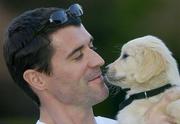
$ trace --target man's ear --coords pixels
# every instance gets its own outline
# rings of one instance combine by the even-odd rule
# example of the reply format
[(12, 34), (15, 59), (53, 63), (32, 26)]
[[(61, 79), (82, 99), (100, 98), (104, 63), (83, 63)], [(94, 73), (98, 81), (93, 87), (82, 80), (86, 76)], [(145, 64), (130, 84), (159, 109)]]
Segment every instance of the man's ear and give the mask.
[(142, 83), (146, 82), (147, 81), (153, 77), (159, 75), (163, 70), (164, 72), (167, 67), (166, 61), (162, 55), (158, 52), (149, 48), (145, 48), (147, 49), (144, 49), (142, 57), (140, 61), (139, 67), (135, 76), (135, 77), (137, 81), (137, 82)]
[(32, 69), (30, 69), (26, 70), (23, 74), (23, 77), (26, 82), (33, 88), (37, 89), (38, 90), (42, 90), (46, 89), (45, 81), (44, 81), (42, 77), (42, 73), (41, 73), (37, 71)]

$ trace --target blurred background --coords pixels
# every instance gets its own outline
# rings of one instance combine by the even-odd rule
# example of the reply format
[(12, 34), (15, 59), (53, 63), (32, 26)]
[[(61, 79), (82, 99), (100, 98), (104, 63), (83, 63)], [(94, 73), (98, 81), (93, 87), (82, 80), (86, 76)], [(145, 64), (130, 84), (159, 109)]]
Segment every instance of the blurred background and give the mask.
[[(38, 109), (26, 95), (15, 85), (8, 72), (3, 59), (2, 52), (3, 36), (7, 26), (12, 19), (26, 10), (33, 9), (39, 7), (47, 7), (51, 6), (62, 7), (67, 7), (71, 4), (76, 2), (82, 5), (84, 9), (84, 16), (82, 17), (83, 23), (87, 29), (93, 36), (96, 39), (94, 44), (98, 49), (98, 53), (106, 60), (106, 64), (110, 63), (118, 57), (120, 53), (120, 49), (123, 44), (128, 41), (135, 38), (150, 34), (158, 37), (163, 40), (172, 52), (178, 63), (180, 62), (180, 42), (179, 44), (180, 36), (180, 0), (152, 0), (148, 1), (142, 0), (111, 0), (113, 1), (105, 0), (47, 0), (0, 0), (0, 67), (0, 124), (31, 124), (35, 123), (38, 118)], [(122, 100), (124, 96), (124, 92), (119, 92), (116, 96), (113, 94), (114, 90), (110, 89), (111, 94), (107, 100), (100, 104), (94, 107), (95, 115), (99, 115), (114, 118), (118, 110), (118, 103)]]

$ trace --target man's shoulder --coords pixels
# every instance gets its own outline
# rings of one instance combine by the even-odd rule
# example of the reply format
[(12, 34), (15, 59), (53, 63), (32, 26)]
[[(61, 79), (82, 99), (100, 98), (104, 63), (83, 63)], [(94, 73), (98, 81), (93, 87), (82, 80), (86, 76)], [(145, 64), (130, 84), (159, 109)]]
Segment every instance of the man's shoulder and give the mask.
[[(98, 124), (117, 124), (117, 121), (109, 118), (98, 116), (96, 117), (95, 118), (95, 119), (97, 123)], [(42, 122), (41, 122), (38, 120), (36, 124), (46, 124)]]
[(97, 123), (98, 124), (117, 124), (117, 121), (109, 118), (98, 116), (96, 117), (95, 118), (95, 119)]
[(44, 123), (39, 121), (39, 120), (35, 123), (38, 124), (46, 124)]

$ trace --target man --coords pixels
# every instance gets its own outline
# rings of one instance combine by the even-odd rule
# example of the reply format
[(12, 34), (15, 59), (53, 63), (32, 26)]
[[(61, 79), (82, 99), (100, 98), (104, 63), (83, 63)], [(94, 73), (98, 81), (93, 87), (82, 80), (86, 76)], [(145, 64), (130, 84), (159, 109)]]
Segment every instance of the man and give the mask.
[[(81, 23), (80, 16), (82, 16), (83, 12), (79, 4), (73, 4), (67, 10), (56, 8), (40, 8), (26, 12), (13, 20), (8, 29), (4, 46), (4, 56), (9, 70), (14, 80), (38, 105), (40, 109), (40, 116), (37, 124), (114, 124), (117, 122), (111, 119), (100, 117), (94, 117), (92, 106), (101, 102), (108, 97), (108, 90), (103, 81), (103, 77), (100, 68), (104, 64), (104, 60), (93, 50), (93, 38), (87, 31)], [(173, 123), (173, 119), (160, 113), (162, 112), (157, 113), (158, 108), (166, 105), (170, 100), (165, 97), (157, 105), (152, 107), (145, 115), (144, 119), (148, 124), (153, 123), (163, 123), (161, 122)], [(162, 118), (157, 117), (159, 114)], [(172, 99), (176, 99), (176, 97), (172, 97)]]

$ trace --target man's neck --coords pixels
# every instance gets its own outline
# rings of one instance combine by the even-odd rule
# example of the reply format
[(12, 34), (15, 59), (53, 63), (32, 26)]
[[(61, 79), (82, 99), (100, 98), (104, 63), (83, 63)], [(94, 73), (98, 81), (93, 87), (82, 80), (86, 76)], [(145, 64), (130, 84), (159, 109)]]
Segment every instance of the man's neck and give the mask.
[(94, 116), (93, 112), (92, 107), (86, 107), (86, 108), (81, 106), (77, 106), (68, 104), (64, 104), (58, 101), (52, 97), (46, 95), (44, 100), (47, 100), (40, 103), (42, 103), (40, 109), (40, 121), (45, 123), (48, 124), (96, 124), (94, 117)]

